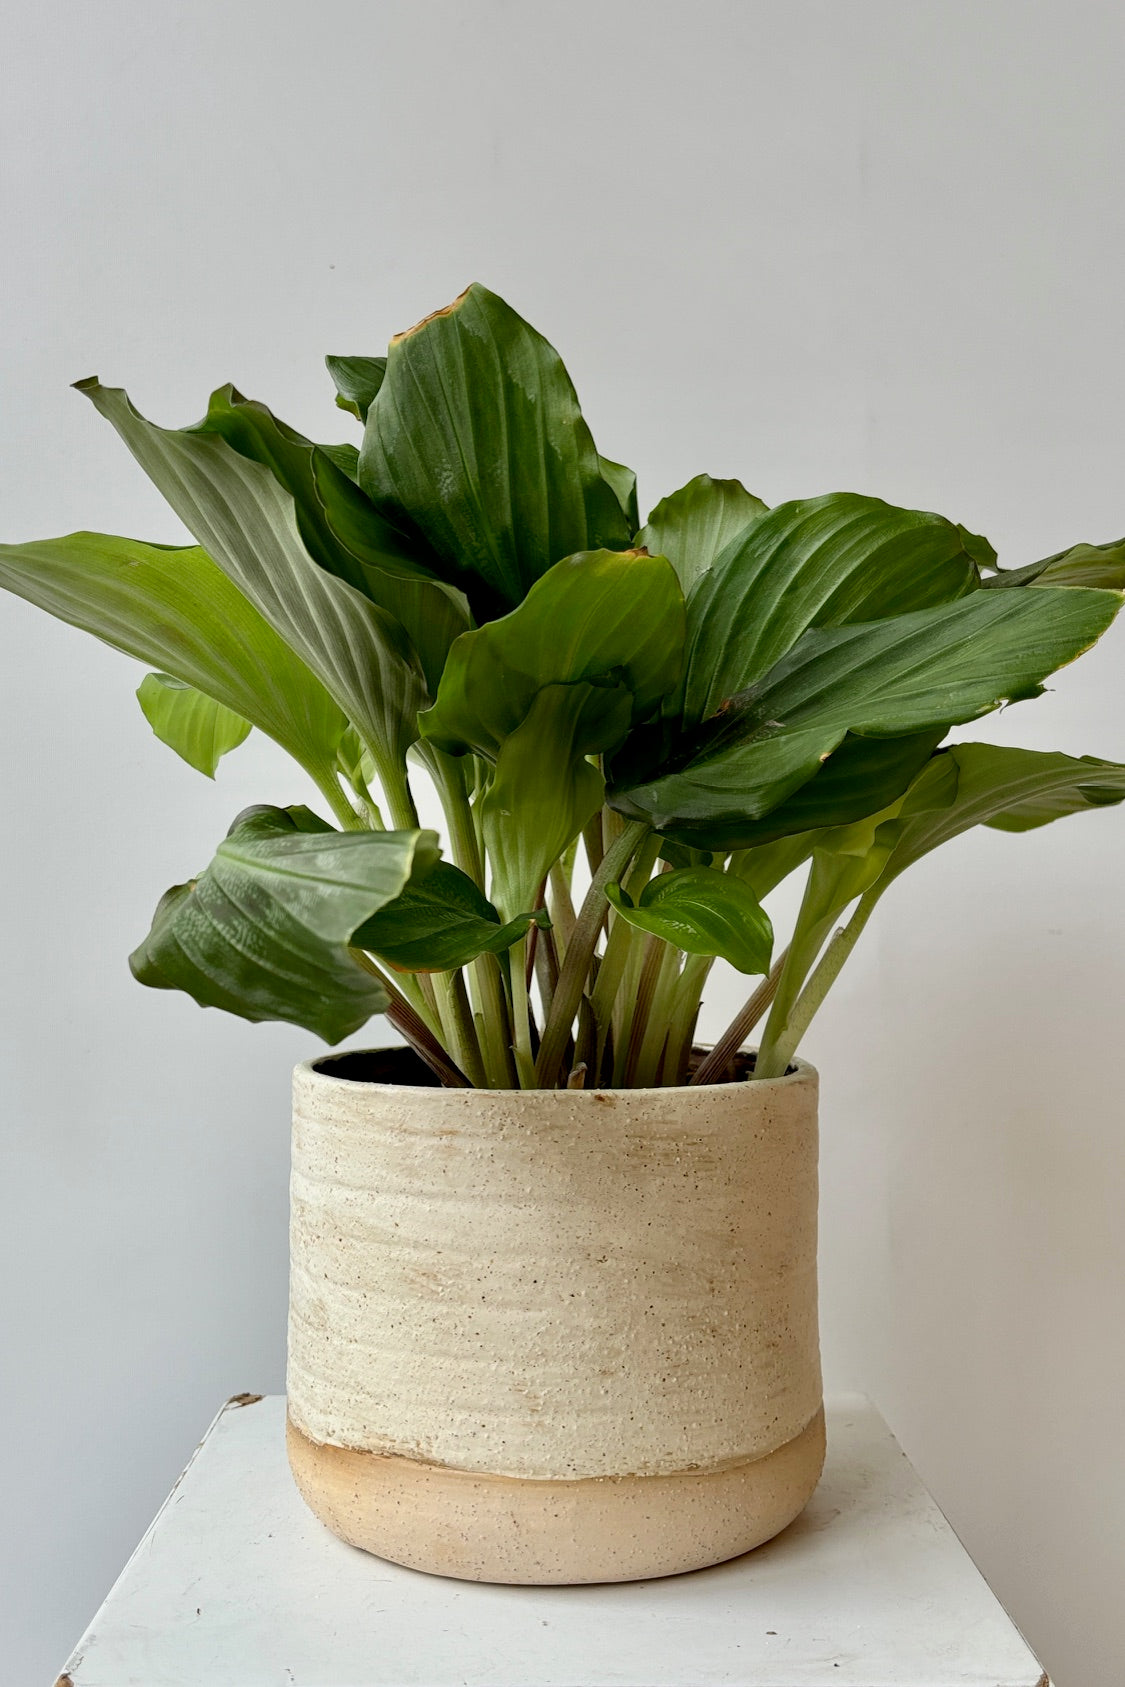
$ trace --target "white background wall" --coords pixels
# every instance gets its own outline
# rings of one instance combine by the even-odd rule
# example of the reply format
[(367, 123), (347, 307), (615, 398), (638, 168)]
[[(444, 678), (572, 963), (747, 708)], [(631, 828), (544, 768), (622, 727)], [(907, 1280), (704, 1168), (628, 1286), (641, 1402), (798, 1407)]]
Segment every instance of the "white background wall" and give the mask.
[[(1125, 531), (1122, 435), (1125, 13), (1116, 4), (623, 0), (107, 3), (4, 5), (2, 536), (13, 540), (91, 527), (175, 542), (181, 533), (108, 428), (66, 383), (95, 371), (169, 424), (196, 418), (211, 387), (229, 379), (316, 436), (347, 437), (319, 359), (325, 351), (369, 352), (477, 277), (510, 298), (565, 354), (602, 450), (636, 464), (647, 503), (701, 470), (740, 477), (768, 500), (847, 487), (945, 513), (992, 537), (1008, 564)], [(283, 1387), (288, 1069), (314, 1041), (294, 1028), (248, 1026), (133, 984), (124, 961), (162, 889), (204, 864), (235, 811), (253, 800), (299, 800), (301, 780), (256, 736), (207, 785), (151, 737), (135, 706), (133, 665), (15, 600), (0, 601), (2, 1124), (0, 1512), (5, 1536), (0, 1680), (51, 1680), (222, 1397)], [(1122, 1677), (1125, 1154), (1118, 1056), (1125, 961), (1125, 814), (1106, 810), (1021, 839), (983, 832), (924, 862), (888, 899), (805, 1048), (824, 1076), (823, 1323), (828, 1380), (872, 1394), (1061, 1687), (1101, 1687)], [(985, 724), (994, 738), (1125, 759), (1121, 627), (1047, 697)], [(714, 1032), (736, 998), (730, 981), (704, 1027)]]

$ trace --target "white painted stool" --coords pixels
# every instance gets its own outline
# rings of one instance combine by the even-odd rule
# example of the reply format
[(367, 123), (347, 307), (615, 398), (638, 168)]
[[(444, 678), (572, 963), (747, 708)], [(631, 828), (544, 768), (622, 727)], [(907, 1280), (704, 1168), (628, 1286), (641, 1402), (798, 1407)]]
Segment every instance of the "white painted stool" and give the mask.
[(284, 1398), (241, 1396), (223, 1408), (66, 1666), (59, 1687), (1046, 1687), (1046, 1677), (869, 1402), (848, 1394), (828, 1401), (828, 1458), (824, 1477), (806, 1512), (776, 1540), (737, 1560), (687, 1575), (648, 1582), (543, 1588), (483, 1585), (427, 1576), (379, 1560), (339, 1542), (308, 1512), (293, 1486), (284, 1454)]

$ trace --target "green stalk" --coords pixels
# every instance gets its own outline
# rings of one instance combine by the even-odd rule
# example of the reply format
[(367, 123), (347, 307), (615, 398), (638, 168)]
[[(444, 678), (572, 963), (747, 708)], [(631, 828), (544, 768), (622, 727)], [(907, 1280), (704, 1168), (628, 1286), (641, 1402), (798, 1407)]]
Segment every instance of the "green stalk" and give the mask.
[[(613, 1008), (631, 946), (633, 927), (615, 913), (611, 917), (606, 946), (591, 999), (599, 1037), (599, 1060), (604, 1047)], [(661, 839), (653, 834), (638, 850), (623, 887), (634, 905), (648, 881), (659, 852)]]
[(367, 829), (363, 820), (348, 800), (333, 770), (326, 769), (321, 772), (312, 772), (315, 782), (331, 808), (335, 817), (343, 829), (349, 831)]
[[(469, 982), (474, 1023), (478, 1027), (477, 1044), (481, 1054), (486, 1087), (497, 1089), (516, 1087), (517, 1075), (511, 1050), (512, 1032), (501, 984), (500, 966), (495, 955), (483, 954), (471, 963)], [(449, 832), (454, 862), (484, 892), (485, 888), (485, 868), (466, 778), (469, 758), (450, 756), (427, 744), (422, 753), (438, 792)]]
[(363, 804), (368, 828), (372, 830), (381, 831), (386, 830), (381, 812), (373, 797), (363, 776), (361, 766), (357, 766), (351, 776), (345, 775), (353, 790)]
[(576, 917), (573, 905), (569, 880), (561, 861), (556, 861), (551, 867), (548, 879), (548, 906), (555, 935), (556, 949), (561, 959), (572, 934)]
[(668, 1047), (661, 1075), (661, 1083), (680, 1085), (685, 1081), (687, 1066), (690, 1058), (693, 1036), (700, 1009), (703, 988), (714, 963), (714, 957), (688, 954), (679, 978), (669, 1034)]
[[(739, 1011), (690, 1080), (692, 1085), (707, 1084), (720, 1081), (732, 1060), (775, 999), (789, 953), (787, 948), (778, 958), (770, 972)], [(754, 1076), (759, 1076), (756, 1064)]]
[(442, 1013), (443, 1024), (448, 1024), (452, 1036), (453, 1052), (459, 1065), (475, 1088), (487, 1088), (488, 1084), (474, 1020), (463, 975), (459, 969), (448, 974), (434, 974), (434, 980)]
[(652, 1087), (659, 1084), (665, 1050), (671, 1039), (674, 1003), (680, 978), (680, 952), (671, 943), (665, 943), (636, 1068), (635, 1087)]
[(589, 867), (592, 875), (600, 868), (604, 853), (602, 817), (599, 812), (588, 822), (582, 834)]
[(623, 1086), (625, 1078), (625, 1067), (631, 1039), (632, 1019), (638, 994), (647, 941), (646, 935), (637, 928), (628, 926), (626, 961), (622, 984), (614, 1004), (611, 1021), (614, 1055), (611, 1081), (614, 1088)]
[(419, 827), (419, 819), (410, 788), (405, 765), (379, 755), (369, 746), (385, 797), (394, 830), (413, 830)]
[(519, 1087), (513, 1054), (511, 1026), (498, 958), (491, 954), (483, 954), (472, 963), (471, 977), (478, 1004), (477, 1011), (484, 1027), (480, 1040), (490, 1088), (501, 1089)]
[(484, 869), (465, 779), (465, 758), (452, 757), (427, 745), (428, 754), (425, 759), (433, 777), (449, 831), (454, 863), (484, 892), (485, 888)]
[(754, 1077), (763, 1079), (784, 1076), (800, 1041), (859, 938), (879, 899), (880, 889), (874, 885), (861, 897), (851, 918), (845, 927), (837, 929), (807, 983), (791, 1009), (775, 1029), (772, 1013), (756, 1062)]
[(578, 915), (562, 966), (558, 984), (545, 1028), (536, 1068), (536, 1083), (543, 1088), (555, 1088), (560, 1081), (562, 1059), (592, 962), (608, 906), (604, 886), (619, 879), (650, 830), (644, 822), (636, 821), (629, 824), (600, 862)]
[(520, 1088), (527, 1089), (536, 1087), (535, 1065), (531, 1036), (530, 1005), (527, 981), (527, 940), (524, 936), (509, 950), (512, 1007), (513, 1051)]
[(384, 1015), (408, 1044), (430, 1068), (446, 1087), (469, 1087), (468, 1080), (450, 1059), (441, 1042), (394, 982), (366, 952), (351, 948), (350, 953), (360, 967), (380, 981), (390, 999)]
[(649, 935), (645, 941), (643, 962), (633, 1012), (623, 1078), (624, 1088), (637, 1088), (641, 1054), (648, 1033), (650, 1014), (667, 947), (662, 939)]

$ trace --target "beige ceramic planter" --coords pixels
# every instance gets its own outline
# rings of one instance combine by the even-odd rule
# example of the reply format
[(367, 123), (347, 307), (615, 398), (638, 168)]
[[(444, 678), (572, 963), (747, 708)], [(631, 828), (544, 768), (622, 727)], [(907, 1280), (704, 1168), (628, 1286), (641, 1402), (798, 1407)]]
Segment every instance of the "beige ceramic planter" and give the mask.
[(336, 1056), (299, 1067), (295, 1075), (288, 1394), (290, 1463), (305, 1501), (344, 1540), (411, 1567), (468, 1579), (536, 1583), (637, 1579), (690, 1570), (740, 1554), (774, 1535), (800, 1512), (819, 1478), (824, 1448), (817, 1332), (817, 1074), (803, 1062), (785, 1079), (674, 1090), (486, 1092), (357, 1079), (364, 1070), (405, 1077), (411, 1056)]

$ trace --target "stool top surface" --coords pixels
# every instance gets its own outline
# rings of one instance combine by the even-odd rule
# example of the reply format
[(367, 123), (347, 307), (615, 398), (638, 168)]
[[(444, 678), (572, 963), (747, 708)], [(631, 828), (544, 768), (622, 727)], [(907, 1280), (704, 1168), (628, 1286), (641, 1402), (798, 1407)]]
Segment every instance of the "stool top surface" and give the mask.
[(243, 1396), (222, 1409), (59, 1678), (64, 1687), (685, 1687), (1045, 1687), (1045, 1676), (872, 1405), (858, 1394), (828, 1400), (828, 1459), (820, 1486), (803, 1515), (775, 1540), (735, 1561), (686, 1575), (638, 1583), (538, 1588), (470, 1584), (407, 1570), (353, 1549), (331, 1535), (304, 1506), (289, 1476), (284, 1446), (285, 1398)]

